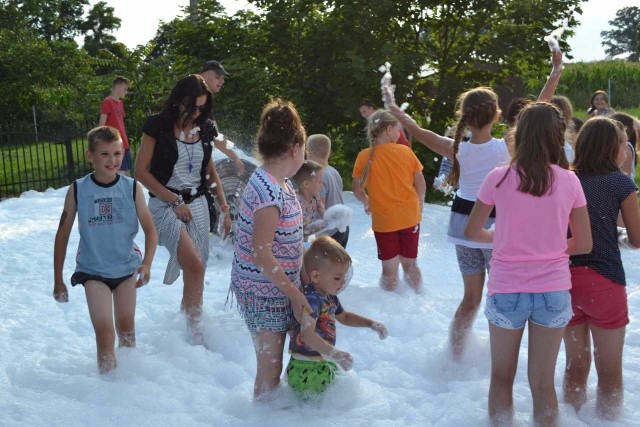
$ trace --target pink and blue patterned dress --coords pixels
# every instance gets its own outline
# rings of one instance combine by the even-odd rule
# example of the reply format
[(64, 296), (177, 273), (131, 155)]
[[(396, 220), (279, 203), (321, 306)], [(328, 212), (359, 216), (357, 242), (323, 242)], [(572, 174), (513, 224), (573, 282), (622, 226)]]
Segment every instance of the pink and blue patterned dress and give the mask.
[[(238, 218), (236, 224), (236, 239), (234, 245), (234, 255), (231, 274), (231, 289), (236, 297), (240, 311), (251, 331), (266, 330), (287, 330), (293, 320), (288, 299), (263, 273), (254, 261), (254, 249), (252, 245), (252, 237), (254, 225), (253, 218), (256, 211), (275, 205), (281, 213), (277, 224), (272, 245), (273, 254), (282, 269), (292, 283), (300, 288), (300, 274), (303, 252), (303, 220), (301, 208), (291, 184), (287, 179), (285, 189), (267, 172), (262, 168), (257, 168), (251, 176), (243, 193), (239, 206)], [(286, 327), (280, 323), (277, 313), (287, 314)]]

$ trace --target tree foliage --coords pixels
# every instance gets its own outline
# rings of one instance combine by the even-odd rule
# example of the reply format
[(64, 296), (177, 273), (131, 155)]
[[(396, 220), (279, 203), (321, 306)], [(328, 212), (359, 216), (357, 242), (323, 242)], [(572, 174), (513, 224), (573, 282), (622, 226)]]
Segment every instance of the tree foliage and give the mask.
[(614, 28), (608, 31), (602, 31), (601, 36), (603, 39), (602, 43), (608, 58), (612, 58), (618, 55), (628, 55), (629, 61), (638, 61), (640, 53), (639, 39), (638, 36), (640, 25), (640, 8), (634, 6), (620, 9), (616, 12), (616, 17), (608, 23)]
[[(379, 99), (380, 64), (390, 62), (398, 99), (410, 103), (409, 113), (438, 133), (453, 117), (456, 98), (463, 90), (482, 84), (500, 88), (500, 95), (516, 90), (538, 92), (549, 70), (549, 51), (542, 38), (567, 18), (569, 35), (576, 24), (575, 13), (580, 13), (580, 0), (549, 0), (545, 2), (521, 0), (252, 0), (257, 11), (243, 10), (229, 17), (217, 0), (200, 0), (170, 22), (161, 23), (155, 38), (146, 45), (131, 50), (116, 41), (110, 33), (121, 23), (104, 2), (96, 3), (86, 16), (80, 12), (89, 0), (5, 0), (0, 9), (0, 24), (10, 20), (16, 25), (0, 28), (0, 57), (11, 64), (0, 63), (0, 71), (12, 74), (6, 82), (6, 92), (21, 86), (21, 107), (47, 100), (56, 106), (53, 93), (62, 93), (96, 112), (100, 100), (106, 95), (114, 74), (125, 74), (133, 83), (127, 102), (127, 127), (135, 139), (144, 116), (158, 109), (176, 80), (187, 74), (198, 72), (205, 60), (220, 59), (231, 74), (221, 93), (214, 98), (214, 109), (222, 131), (245, 148), (253, 138), (262, 106), (272, 97), (279, 96), (293, 101), (298, 106), (309, 133), (327, 133), (334, 142), (333, 161), (348, 181), (356, 153), (365, 146), (364, 123), (357, 111), (361, 98)], [(430, 177), (434, 172), (433, 154), (414, 143)], [(84, 50), (76, 46), (72, 38), (85, 35)], [(29, 73), (20, 73), (19, 60), (29, 64)], [(18, 37), (25, 42), (19, 49), (10, 43)], [(38, 58), (47, 64), (35, 68)], [(57, 59), (61, 55), (70, 65), (63, 64)], [(29, 85), (29, 78), (38, 83)]]

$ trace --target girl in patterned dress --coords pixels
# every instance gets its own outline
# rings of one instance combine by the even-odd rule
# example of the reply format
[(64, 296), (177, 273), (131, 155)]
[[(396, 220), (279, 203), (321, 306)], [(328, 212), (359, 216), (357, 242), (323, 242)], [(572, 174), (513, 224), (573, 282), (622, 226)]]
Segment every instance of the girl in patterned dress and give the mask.
[(149, 207), (158, 231), (160, 245), (169, 249), (170, 257), (164, 277), (164, 284), (173, 284), (182, 270), (184, 285), (181, 309), (186, 313), (189, 341), (196, 344), (202, 344), (202, 334), (200, 326), (205, 268), (209, 253), (209, 211), (205, 195), (208, 185), (215, 181), (215, 191), (225, 216), (225, 226), (227, 233), (230, 227), (229, 210), (212, 158), (212, 144), (217, 133), (212, 121), (208, 119), (211, 108), (211, 94), (201, 76), (191, 75), (179, 80), (159, 114), (150, 116), (143, 125), (142, 144), (137, 154), (135, 166), (135, 176), (150, 191)]
[(283, 363), (283, 352), (286, 333), (292, 328), (294, 317), (300, 321), (304, 309), (312, 311), (300, 288), (300, 278), (303, 250), (303, 222), (301, 208), (289, 178), (294, 175), (304, 162), (305, 143), (306, 135), (298, 113), (292, 103), (276, 99), (265, 106), (261, 116), (257, 140), (257, 150), (264, 163), (254, 171), (245, 188), (239, 207), (230, 287), (237, 300), (239, 310), (245, 321), (253, 339), (257, 362), (257, 370), (254, 388), (254, 398), (263, 400), (279, 386)]

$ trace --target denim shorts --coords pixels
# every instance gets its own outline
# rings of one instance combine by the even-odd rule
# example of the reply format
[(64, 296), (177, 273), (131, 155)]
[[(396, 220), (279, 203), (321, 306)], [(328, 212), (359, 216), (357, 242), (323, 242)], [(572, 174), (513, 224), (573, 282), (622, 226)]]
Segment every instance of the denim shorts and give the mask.
[(567, 325), (573, 314), (569, 290), (560, 291), (537, 293), (510, 293), (494, 294), (486, 299), (485, 314), (490, 322), (496, 326), (507, 329), (522, 329), (528, 320), (538, 325), (551, 328), (563, 328)]

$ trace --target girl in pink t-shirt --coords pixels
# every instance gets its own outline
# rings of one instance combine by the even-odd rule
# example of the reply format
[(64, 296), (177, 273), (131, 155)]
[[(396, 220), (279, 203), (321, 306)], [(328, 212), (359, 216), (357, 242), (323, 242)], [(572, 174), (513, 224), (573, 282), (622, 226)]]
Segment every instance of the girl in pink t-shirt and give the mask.
[[(489, 412), (492, 422), (510, 424), (513, 416), (512, 388), (516, 372), (520, 344), (526, 322), (529, 327), (529, 344), (528, 373), (534, 406), (535, 424), (553, 425), (557, 419), (558, 405), (554, 385), (555, 364), (565, 327), (572, 315), (569, 291), (571, 284), (568, 259), (570, 255), (590, 252), (592, 246), (591, 233), (585, 198), (579, 181), (573, 172), (567, 170), (568, 164), (563, 150), (565, 125), (560, 111), (549, 103), (537, 102), (525, 108), (520, 114), (515, 135), (515, 153), (510, 165), (495, 168), (484, 180), (465, 229), (465, 235), (470, 239), (479, 242), (493, 242), (485, 313), (489, 321), (492, 369), (489, 397)], [(495, 207), (496, 211), (495, 233), (482, 227)], [(569, 225), (573, 237), (566, 239)]]
[[(510, 158), (509, 148), (505, 139), (492, 137), (493, 124), (499, 120), (501, 115), (497, 94), (490, 87), (477, 87), (461, 94), (458, 99), (457, 123), (453, 138), (444, 137), (421, 127), (393, 102), (391, 86), (383, 86), (383, 90), (390, 112), (398, 118), (404, 127), (417, 140), (438, 154), (452, 160), (453, 165), (445, 183), (449, 189), (457, 189), (451, 209), (447, 234), (447, 240), (455, 245), (456, 255), (464, 286), (464, 294), (451, 322), (450, 333), (450, 344), (453, 360), (460, 360), (465, 350), (466, 342), (482, 300), (484, 284), (491, 254), (491, 243), (472, 242), (464, 236), (464, 229), (481, 184), (489, 172), (498, 166), (509, 164)], [(552, 54), (553, 69), (539, 96), (538, 101), (549, 101), (554, 93), (562, 70), (562, 52), (558, 51)], [(493, 225), (496, 216), (492, 213), (484, 227), (489, 228)], [(461, 140), (467, 129), (471, 132), (470, 140), (466, 141)]]

